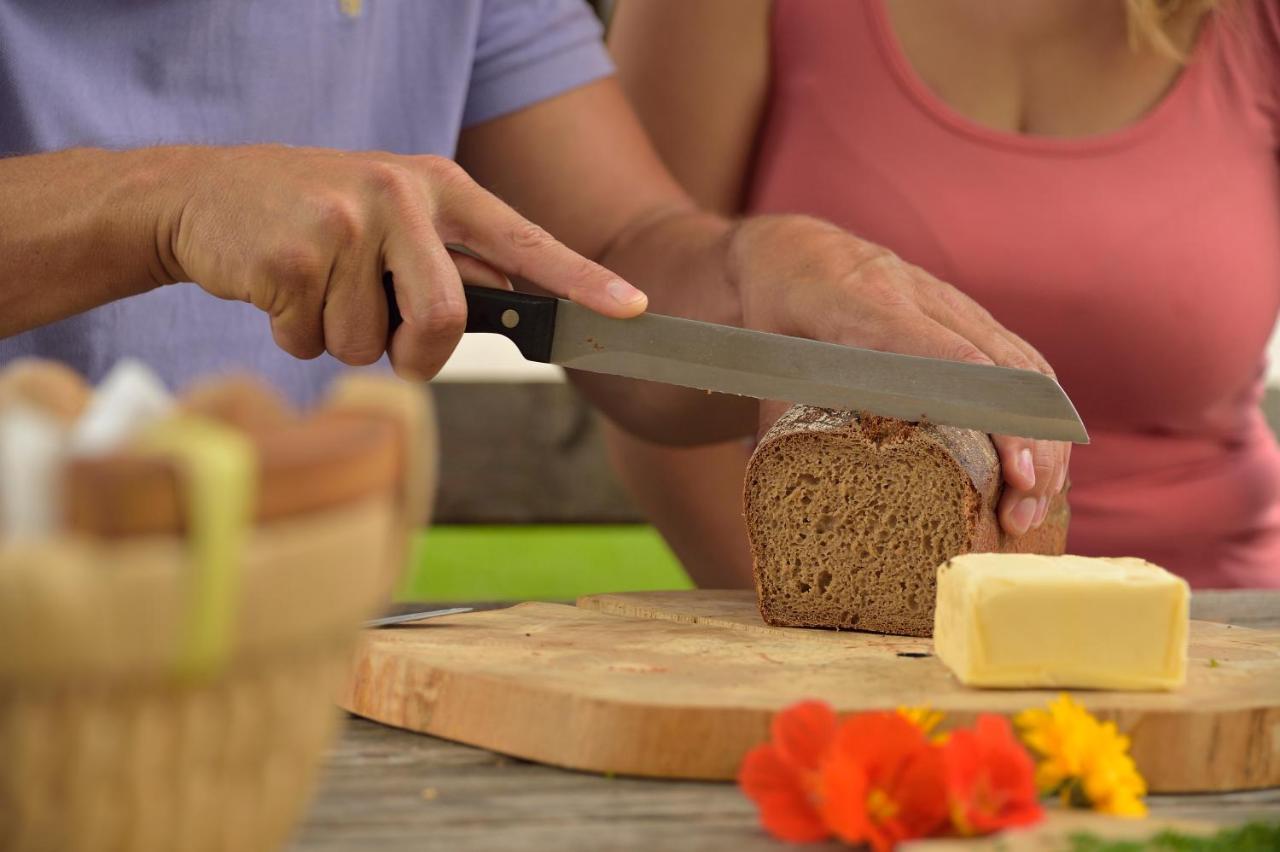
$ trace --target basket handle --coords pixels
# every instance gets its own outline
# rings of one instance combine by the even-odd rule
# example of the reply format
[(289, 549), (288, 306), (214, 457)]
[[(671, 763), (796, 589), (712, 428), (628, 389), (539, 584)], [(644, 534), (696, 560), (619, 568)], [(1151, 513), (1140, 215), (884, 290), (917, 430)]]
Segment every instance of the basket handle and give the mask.
[(254, 444), (238, 430), (205, 418), (182, 416), (162, 420), (138, 437), (137, 450), (160, 455), (172, 461), (178, 469), (186, 519), (187, 543), (191, 563), (190, 582), (177, 657), (177, 674), (192, 678), (206, 677), (220, 670), (230, 658), (245, 547), (252, 524), (258, 465)]

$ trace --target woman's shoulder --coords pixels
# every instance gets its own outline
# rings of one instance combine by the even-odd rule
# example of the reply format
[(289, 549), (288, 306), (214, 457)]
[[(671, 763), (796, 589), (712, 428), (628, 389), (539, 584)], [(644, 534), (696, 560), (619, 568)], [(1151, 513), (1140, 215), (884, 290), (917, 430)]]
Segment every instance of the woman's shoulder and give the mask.
[(1210, 7), (1226, 42), (1233, 47), (1268, 56), (1273, 61), (1280, 61), (1280, 0), (1219, 0)]
[(1275, 47), (1275, 40), (1280, 37), (1280, 0), (1218, 0), (1215, 7), (1219, 13), (1227, 18), (1256, 28), (1255, 35), (1259, 35), (1272, 42), (1272, 47)]
[(1211, 12), (1213, 16), (1212, 25), (1216, 28), (1223, 61), (1248, 77), (1247, 82), (1271, 88), (1280, 88), (1280, 0), (1219, 0)]
[(1217, 0), (1206, 23), (1213, 31), (1204, 52), (1197, 51), (1191, 58), (1192, 62), (1209, 60), (1213, 71), (1211, 78), (1218, 96), (1246, 110), (1269, 125), (1269, 136), (1280, 146), (1280, 0)]

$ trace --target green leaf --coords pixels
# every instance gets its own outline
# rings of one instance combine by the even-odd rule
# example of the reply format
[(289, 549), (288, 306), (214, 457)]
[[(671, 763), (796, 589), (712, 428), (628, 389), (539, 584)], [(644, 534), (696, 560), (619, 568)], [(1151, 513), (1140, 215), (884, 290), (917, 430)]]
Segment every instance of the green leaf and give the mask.
[(1072, 834), (1069, 839), (1071, 852), (1275, 852), (1280, 849), (1280, 822), (1252, 822), (1238, 827), (1224, 829), (1211, 836), (1194, 835), (1170, 830), (1163, 831), (1146, 840), (1134, 841), (1111, 841), (1086, 833)]

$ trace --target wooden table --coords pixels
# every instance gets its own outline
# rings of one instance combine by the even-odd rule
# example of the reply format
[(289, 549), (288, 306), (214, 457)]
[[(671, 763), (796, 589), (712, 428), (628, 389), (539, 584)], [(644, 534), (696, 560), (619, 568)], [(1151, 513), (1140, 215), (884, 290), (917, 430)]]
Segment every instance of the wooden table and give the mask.
[[(777, 850), (789, 848), (768, 840), (757, 827), (754, 809), (732, 784), (606, 778), (545, 767), (423, 735), (392, 729), (353, 717), (348, 719), (326, 765), (317, 796), (291, 848), (292, 852), (364, 850), (394, 852), (413, 850), (592, 850)], [(1149, 799), (1153, 816), (1233, 823), (1263, 818), (1280, 819), (1280, 789), (1221, 795), (1160, 796)], [(1201, 592), (1193, 597), (1192, 618), (1280, 630), (1280, 592)], [(402, 609), (430, 609), (430, 605), (414, 605)], [(820, 850), (822, 846), (795, 847)]]

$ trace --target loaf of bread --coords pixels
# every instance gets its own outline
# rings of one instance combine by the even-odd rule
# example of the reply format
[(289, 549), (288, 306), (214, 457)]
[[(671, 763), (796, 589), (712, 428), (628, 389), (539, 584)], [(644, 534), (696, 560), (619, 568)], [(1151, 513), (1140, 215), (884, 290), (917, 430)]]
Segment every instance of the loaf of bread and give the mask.
[(850, 629), (926, 637), (933, 632), (937, 567), (956, 555), (972, 552), (1018, 552), (1058, 554), (1064, 551), (1069, 511), (1064, 496), (1055, 497), (1042, 526), (1017, 539), (1003, 533), (995, 513), (1003, 485), (997, 453), (989, 437), (981, 432), (923, 423), (917, 424), (848, 411), (832, 411), (801, 405), (790, 408), (762, 439), (747, 467), (744, 502), (759, 605), (764, 620), (772, 625)]

